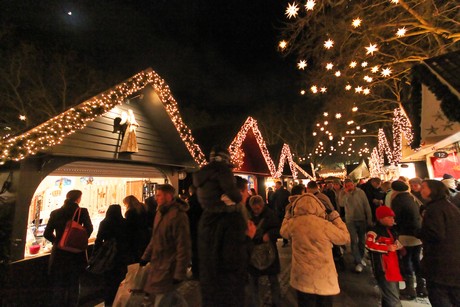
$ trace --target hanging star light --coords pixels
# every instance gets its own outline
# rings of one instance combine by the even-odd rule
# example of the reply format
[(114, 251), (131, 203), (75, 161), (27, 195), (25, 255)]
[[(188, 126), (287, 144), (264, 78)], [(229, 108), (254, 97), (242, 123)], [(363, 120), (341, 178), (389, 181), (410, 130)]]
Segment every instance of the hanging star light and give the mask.
[(301, 95), (305, 95), (306, 91), (305, 93), (305, 90), (301, 90), (300, 93)]
[(352, 112), (357, 112), (358, 111), (358, 107), (354, 106), (352, 109)]
[(399, 0), (390, 0), (390, 2), (394, 4), (398, 4), (399, 2)]
[(405, 36), (405, 35), (407, 31), (405, 27), (401, 28), (399, 28), (396, 33), (396, 35), (397, 37), (401, 37)]
[(340, 113), (336, 113), (335, 116), (336, 119), (340, 119), (342, 116), (342, 114)]
[(318, 90), (317, 86), (313, 85), (310, 89), (311, 89), (312, 93), (317, 93), (318, 91)]
[(361, 63), (361, 65), (363, 68), (368, 66), (368, 62), (365, 61)]
[(323, 115), (325, 117), (327, 117), (329, 115), (328, 112), (324, 112)]
[(352, 26), (355, 28), (359, 27), (361, 24), (362, 20), (358, 17), (359, 18), (355, 18), (352, 22)]
[(384, 68), (381, 73), (381, 74), (383, 77), (387, 77), (391, 75), (392, 72), (390, 68)]
[(367, 50), (366, 55), (373, 55), (374, 53), (374, 52), (378, 51), (377, 44), (371, 44), (367, 47), (364, 48)]
[(369, 88), (365, 88), (364, 90), (363, 88), (363, 94), (366, 95), (370, 94), (370, 89)]
[(356, 61), (352, 61), (349, 65), (350, 68), (355, 68), (357, 66), (357, 62)]
[(305, 5), (305, 7), (307, 11), (309, 10), (313, 10), (313, 9), (316, 4), (317, 3), (313, 0), (308, 0)]
[(355, 88), (355, 92), (358, 93), (362, 92), (363, 88), (360, 86), (359, 86)]
[(373, 78), (368, 76), (367, 74), (366, 77), (365, 75), (363, 79), (368, 82), (369, 82), (369, 83), (373, 81)]
[(333, 47), (334, 43), (334, 41), (330, 39), (328, 39), (328, 40), (324, 42), (324, 47), (327, 49), (329, 49)]
[(371, 69), (372, 74), (373, 73), (377, 73), (379, 69), (379, 67), (377, 64), (375, 67), (374, 65)]
[(307, 67), (307, 63), (306, 60), (302, 60), (298, 62), (297, 65), (298, 69), (302, 70), (306, 69), (304, 68)]
[(353, 87), (349, 84), (347, 84), (345, 87), (346, 90), (348, 91)]
[(320, 93), (324, 93), (328, 90), (327, 89), (326, 87), (321, 87), (320, 91), (322, 92)]
[(341, 76), (341, 72), (340, 71), (336, 71), (335, 74), (336, 77), (340, 77)]
[(25, 121), (26, 120), (26, 116), (24, 115), (19, 115), (19, 119), (22, 121)]
[(315, 132), (313, 132), (312, 135), (315, 136), (318, 134)]
[(329, 70), (331, 70), (332, 69), (334, 65), (331, 63), (327, 63), (326, 65), (326, 69)]
[(289, 19), (293, 17), (295, 18), (298, 14), (299, 9), (298, 5), (294, 2), (292, 4), (288, 3), (288, 6), (285, 13)]
[(284, 49), (287, 47), (287, 42), (285, 40), (281, 40), (283, 41), (280, 41), (278, 47), (279, 45), (279, 48), (283, 50)]

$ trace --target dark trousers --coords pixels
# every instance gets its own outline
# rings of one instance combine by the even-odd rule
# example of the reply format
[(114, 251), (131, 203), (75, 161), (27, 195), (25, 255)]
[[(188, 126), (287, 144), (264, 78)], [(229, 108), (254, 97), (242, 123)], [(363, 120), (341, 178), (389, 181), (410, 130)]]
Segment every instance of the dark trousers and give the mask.
[(378, 276), (380, 277), (376, 277), (377, 283), (380, 289), (382, 297), (382, 307), (401, 307), (402, 305), (399, 296), (399, 289), (398, 282), (390, 282), (386, 280), (385, 276)]
[(63, 306), (67, 307), (74, 306), (78, 306), (79, 302), (80, 283), (80, 279), (79, 272), (75, 272), (74, 274), (63, 274), (60, 272), (56, 272), (51, 275), (51, 280), (53, 289), (52, 302), (52, 306)]
[(437, 283), (431, 281), (427, 281), (427, 285), (428, 295), (430, 302), (433, 307), (455, 307), (460, 306), (460, 288), (456, 287), (441, 285)]
[[(277, 274), (274, 275), (268, 275), (268, 279), (270, 284), (270, 288), (272, 299), (272, 306), (276, 306), (281, 307), (281, 292), (279, 280)], [(259, 290), (259, 276), (249, 275), (249, 286), (252, 306), (257, 307), (261, 306), (261, 300)]]
[(409, 276), (411, 276), (415, 274), (419, 279), (420, 275), (420, 267), (421, 253), (422, 245), (418, 245), (420, 246), (407, 246), (405, 247), (406, 253), (402, 258), (401, 265), (401, 271), (403, 275), (405, 278)]
[(127, 266), (122, 266), (106, 272), (104, 274), (104, 280), (105, 284), (104, 291), (104, 302), (106, 306), (111, 306), (113, 302), (117, 292), (120, 284), (126, 276), (127, 270)]
[(298, 307), (332, 307), (333, 305), (333, 296), (326, 296), (311, 294), (305, 293), (297, 290), (297, 292)]

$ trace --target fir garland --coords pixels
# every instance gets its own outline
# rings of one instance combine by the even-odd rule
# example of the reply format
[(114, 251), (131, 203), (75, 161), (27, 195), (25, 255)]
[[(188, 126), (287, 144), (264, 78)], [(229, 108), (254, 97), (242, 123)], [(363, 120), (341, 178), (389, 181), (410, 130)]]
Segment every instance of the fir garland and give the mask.
[(409, 101), (411, 113), (410, 114), (414, 129), (414, 139), (411, 145), (413, 149), (420, 147), (421, 135), (421, 119), (422, 97), (421, 92), (422, 88), (421, 83), (425, 84), (441, 103), (440, 104), (442, 111), (449, 121), (460, 122), (460, 101), (456, 95), (451, 92), (447, 85), (444, 85), (425, 65), (421, 64), (413, 67), (412, 70), (412, 87), (411, 96)]

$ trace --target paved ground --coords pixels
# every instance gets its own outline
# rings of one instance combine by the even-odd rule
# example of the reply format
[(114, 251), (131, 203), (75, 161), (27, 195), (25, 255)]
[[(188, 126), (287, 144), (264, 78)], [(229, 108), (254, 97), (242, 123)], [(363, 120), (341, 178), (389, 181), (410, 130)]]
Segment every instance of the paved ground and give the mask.
[[(345, 254), (346, 270), (339, 272), (339, 281), (342, 293), (334, 298), (334, 307), (354, 307), (352, 306), (366, 307), (381, 306), (379, 290), (372, 276), (369, 266), (360, 274), (355, 273), (353, 270), (351, 254)], [(279, 244), (279, 249), (282, 271), (279, 277), (281, 286), (283, 307), (297, 307), (295, 291), (289, 285), (289, 280), (291, 256), (291, 247), (282, 248)], [(179, 290), (184, 296), (191, 307), (200, 307), (199, 281), (187, 281), (182, 284)], [(402, 301), (404, 307), (426, 307), (430, 306), (428, 299), (417, 298), (415, 301)], [(267, 294), (264, 300), (266, 306), (270, 306), (270, 295), (268, 289), (268, 280), (262, 278), (261, 283), (261, 291), (266, 288)], [(102, 307), (104, 305), (97, 300), (93, 302), (85, 305), (85, 307), (94, 306)], [(401, 288), (404, 287), (402, 282)]]

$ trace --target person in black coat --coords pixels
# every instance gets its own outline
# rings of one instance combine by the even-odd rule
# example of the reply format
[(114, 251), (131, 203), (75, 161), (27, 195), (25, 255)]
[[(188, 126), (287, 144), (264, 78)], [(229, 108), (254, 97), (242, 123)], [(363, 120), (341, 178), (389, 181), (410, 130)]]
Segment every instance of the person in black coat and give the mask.
[(381, 179), (377, 177), (375, 177), (370, 179), (366, 183), (362, 185), (362, 188), (366, 195), (371, 209), (373, 222), (376, 222), (376, 218), (375, 213), (377, 208), (380, 206), (384, 204), (385, 197), (386, 193), (382, 190), (381, 185)]
[[(281, 181), (277, 181), (275, 184), (275, 188), (276, 190), (273, 195), (272, 202), (271, 200), (272, 206), (270, 207), (274, 208), (274, 210), (279, 220), (283, 220), (284, 218), (286, 206), (289, 204), (289, 200), (290, 192), (284, 188), (284, 187)], [(283, 247), (286, 247), (288, 244), (288, 240), (283, 238)]]
[(104, 273), (105, 290), (104, 299), (105, 306), (111, 306), (116, 295), (119, 285), (124, 278), (127, 272), (128, 255), (128, 248), (126, 232), (127, 229), (125, 220), (122, 215), (120, 205), (115, 204), (108, 207), (105, 218), (101, 221), (96, 239), (93, 254), (103, 245), (103, 243), (109, 240), (114, 239), (116, 243), (116, 253), (113, 268), (105, 272)]
[(198, 231), (199, 221), (201, 217), (203, 210), (198, 200), (196, 193), (196, 189), (192, 184), (189, 188), (189, 192), (190, 196), (187, 201), (190, 207), (190, 208), (187, 212), (189, 219), (190, 231), (192, 247), (192, 263), (191, 268), (194, 280), (199, 278), (199, 266), (198, 243)]
[(427, 283), (428, 295), (430, 302), (434, 307), (449, 306), (460, 306), (460, 209), (453, 204), (447, 199), (448, 195), (448, 190), (442, 182), (435, 180), (425, 180), (422, 184), (421, 194), (423, 198), (428, 199), (423, 217), (422, 225), (419, 236), (423, 244), (423, 256), (421, 266), (422, 273), (426, 279)]
[[(71, 220), (79, 206), (82, 196), (82, 192), (78, 190), (71, 190), (66, 195), (66, 199), (62, 207), (52, 211), (47, 225), (44, 232), (44, 237), (53, 244), (49, 264), (49, 273), (53, 289), (52, 306), (78, 306), (79, 299), (80, 277), (87, 265), (86, 251), (78, 253), (74, 253), (59, 249), (57, 246), (63, 235), (67, 222)], [(93, 230), (93, 226), (87, 208), (81, 208), (78, 222), (85, 228), (89, 239)]]
[(127, 209), (125, 213), (126, 222), (127, 226), (127, 237), (129, 244), (128, 250), (129, 250), (131, 259), (129, 263), (134, 263), (139, 262), (149, 242), (151, 233), (149, 231), (147, 208), (146, 208), (145, 204), (141, 203), (134, 195), (129, 195), (122, 200)]
[(259, 277), (263, 276), (267, 276), (270, 283), (272, 302), (272, 306), (281, 306), (281, 295), (280, 284), (277, 276), (280, 272), (280, 262), (276, 245), (276, 241), (279, 236), (280, 223), (278, 218), (270, 208), (266, 206), (261, 196), (256, 195), (251, 197), (249, 200), (249, 204), (251, 209), (250, 217), (257, 229), (256, 234), (252, 240), (253, 245), (257, 245), (266, 242), (270, 242), (275, 251), (275, 260), (268, 268), (261, 270), (249, 264), (248, 271), (250, 275), (250, 279), (249, 282), (254, 306), (260, 306), (259, 281)]
[(228, 206), (223, 203), (218, 203), (213, 206), (204, 208), (200, 221), (199, 226), (198, 246), (200, 266), (200, 276), (201, 294), (202, 302), (201, 306), (206, 307), (226, 306), (236, 307), (243, 306), (245, 299), (245, 283), (247, 279), (248, 253), (248, 246), (255, 232), (255, 227), (245, 219), (244, 204), (248, 195), (247, 187), (248, 183), (246, 179), (236, 176), (236, 185), (242, 198), (242, 202), (237, 204)]

